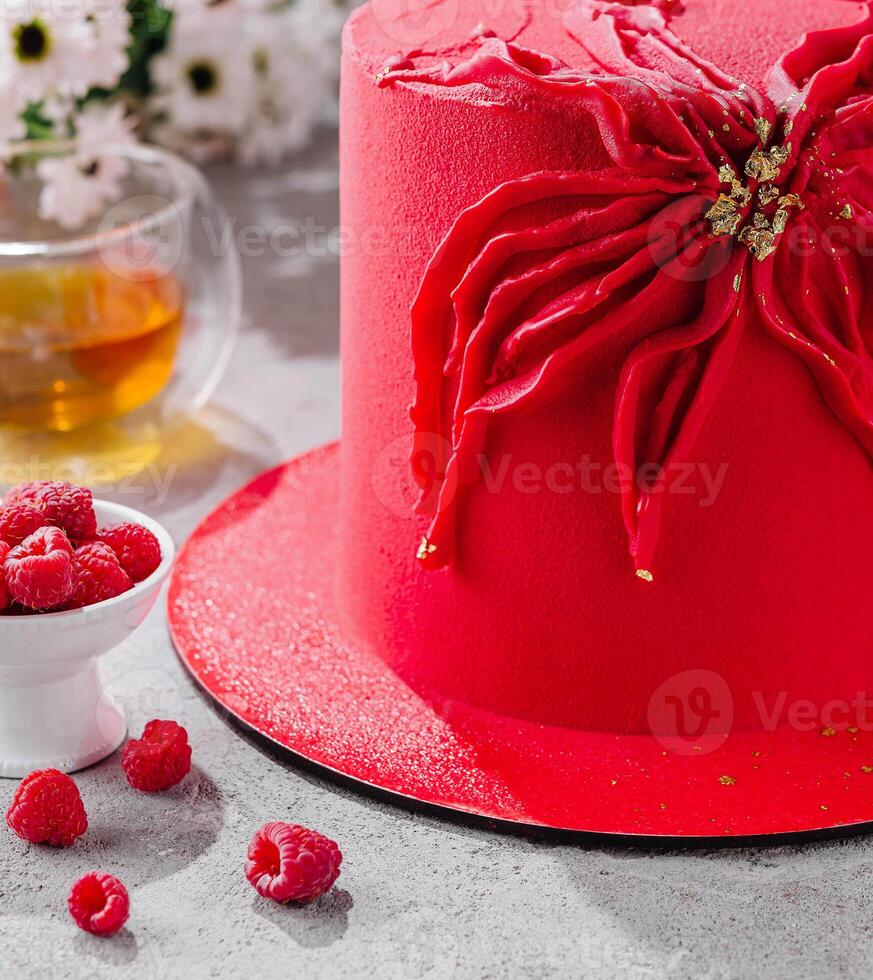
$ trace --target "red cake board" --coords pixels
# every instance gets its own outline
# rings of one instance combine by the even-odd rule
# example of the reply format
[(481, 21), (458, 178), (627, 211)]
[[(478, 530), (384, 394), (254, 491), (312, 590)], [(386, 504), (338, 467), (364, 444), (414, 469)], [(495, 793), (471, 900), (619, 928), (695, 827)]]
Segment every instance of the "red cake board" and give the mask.
[(563, 838), (577, 836), (638, 844), (675, 846), (781, 842), (788, 838), (844, 835), (873, 829), (873, 732), (845, 730), (830, 734), (786, 728), (730, 733), (713, 751), (677, 752), (652, 735), (621, 735), (536, 725), (455, 702), (441, 708), (417, 695), (371, 650), (350, 641), (340, 629), (332, 598), (337, 541), (338, 453), (336, 444), (312, 452), (262, 475), (219, 507), (195, 532), (178, 559), (169, 594), (169, 629), (181, 660), (202, 690), (238, 725), (275, 753), (381, 798), (500, 829)]

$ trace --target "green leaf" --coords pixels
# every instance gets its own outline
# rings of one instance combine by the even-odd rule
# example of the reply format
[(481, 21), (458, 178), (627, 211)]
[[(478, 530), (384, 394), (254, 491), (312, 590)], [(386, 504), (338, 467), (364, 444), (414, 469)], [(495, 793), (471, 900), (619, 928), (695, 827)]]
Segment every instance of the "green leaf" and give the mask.
[(173, 15), (153, 0), (128, 0), (127, 8), (132, 18), (131, 43), (128, 50), (130, 61), (129, 67), (120, 80), (119, 90), (140, 97), (145, 97), (152, 93), (152, 84), (149, 69), (149, 63), (154, 56), (165, 48)]

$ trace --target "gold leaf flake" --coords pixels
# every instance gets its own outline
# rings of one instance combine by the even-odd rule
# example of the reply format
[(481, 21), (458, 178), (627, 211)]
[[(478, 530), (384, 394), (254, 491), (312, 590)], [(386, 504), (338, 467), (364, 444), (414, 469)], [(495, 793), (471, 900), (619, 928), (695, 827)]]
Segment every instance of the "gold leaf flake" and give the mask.
[(740, 207), (744, 207), (751, 201), (751, 191), (737, 180), (732, 181), (731, 197), (737, 202)]
[(776, 235), (769, 227), (759, 226), (752, 227), (746, 226), (740, 231), (739, 240), (746, 245), (754, 258), (761, 262), (774, 252), (776, 247)]
[(651, 571), (644, 569), (637, 569), (635, 575), (639, 578), (644, 581), (649, 583), (653, 582), (654, 577)]
[(709, 209), (704, 217), (710, 222), (712, 234), (717, 236), (724, 235), (734, 235), (742, 219), (737, 207), (737, 203), (728, 195), (720, 194), (718, 199)]
[(805, 207), (801, 199), (797, 194), (791, 193), (779, 197), (778, 206), (781, 208), (796, 208), (802, 211)]
[(432, 544), (427, 537), (423, 537), (417, 552), (417, 558), (420, 560), (425, 560), (428, 556), (432, 554), (437, 550), (436, 545)]
[(733, 786), (736, 782), (735, 778), (729, 775), (721, 775), (718, 780), (721, 785), (728, 786)]
[(775, 234), (778, 235), (784, 232), (788, 220), (789, 214), (786, 209), (780, 208), (775, 213), (772, 220), (772, 229)]
[(763, 183), (776, 181), (779, 176), (781, 166), (785, 163), (790, 154), (790, 143), (783, 146), (775, 146), (768, 150), (755, 150), (750, 157), (745, 166), (745, 173), (750, 177)]
[[(711, 236), (737, 236), (757, 260), (762, 261), (772, 254), (778, 246), (779, 238), (785, 231), (793, 210), (803, 210), (805, 206), (799, 195), (792, 193), (781, 194), (778, 184), (781, 168), (791, 156), (793, 146), (790, 142), (767, 148), (766, 143), (772, 133), (772, 123), (762, 117), (755, 120), (755, 127), (763, 146), (752, 152), (743, 169), (743, 174), (757, 183), (758, 210), (754, 210), (750, 216), (744, 211), (752, 201), (752, 191), (727, 161), (718, 168), (718, 180), (729, 187), (729, 192), (722, 192), (704, 215), (709, 222)], [(847, 204), (843, 217), (850, 217), (853, 213)], [(768, 208), (776, 201), (777, 208), (772, 214)], [(786, 136), (791, 126), (785, 126)]]
[(853, 209), (850, 204), (846, 204), (840, 212), (839, 216), (846, 219), (851, 219), (854, 215)]
[(762, 117), (754, 119), (754, 127), (763, 145), (766, 146), (769, 140), (772, 129), (772, 125), (770, 121)]
[(739, 273), (735, 275), (733, 282), (733, 288), (735, 293), (739, 293), (741, 285), (742, 279), (742, 275), (743, 274)]

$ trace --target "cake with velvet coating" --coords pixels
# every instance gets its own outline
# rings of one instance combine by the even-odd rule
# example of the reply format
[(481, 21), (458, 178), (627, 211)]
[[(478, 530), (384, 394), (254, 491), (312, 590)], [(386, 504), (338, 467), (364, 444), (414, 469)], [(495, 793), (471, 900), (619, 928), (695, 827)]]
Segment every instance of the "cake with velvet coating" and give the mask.
[(684, 0), (680, 2), (429, 0), (415, 11), (403, 0), (377, 0), (354, 13), (345, 32), (341, 117), (343, 438), (264, 473), (223, 503), (189, 539), (177, 562), (168, 599), (171, 634), (184, 665), (223, 713), (284, 756), (398, 803), (535, 834), (594, 834), (649, 843), (762, 842), (873, 829), (873, 623), (870, 258), (873, 121), (873, 3), (844, 0)]
[(739, 728), (760, 725), (756, 698), (848, 698), (868, 689), (873, 671), (873, 331), (869, 294), (873, 123), (873, 22), (869, 4), (832, 0), (763, 0), (752, 7), (698, 2), (525, 4), (435, 3), (407, 18), (402, 4), (381, 0), (356, 11), (346, 29), (341, 116), (342, 222), (351, 242), (342, 264), (343, 421), (338, 599), (347, 633), (377, 650), (412, 688), (436, 703), (457, 701), (542, 724), (628, 733), (647, 731), (650, 694), (670, 676), (693, 667), (714, 671), (728, 682)]

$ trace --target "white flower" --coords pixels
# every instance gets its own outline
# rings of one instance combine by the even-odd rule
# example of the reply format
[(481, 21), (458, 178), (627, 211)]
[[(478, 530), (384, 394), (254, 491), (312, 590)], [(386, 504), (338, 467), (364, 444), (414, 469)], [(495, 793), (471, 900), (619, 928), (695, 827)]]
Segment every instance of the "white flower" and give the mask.
[(131, 18), (126, 8), (125, 0), (89, 0), (88, 6), (93, 8), (90, 18), (93, 34), (93, 51), (89, 60), (87, 77), (90, 87), (101, 87), (109, 90), (114, 89), (129, 65), (128, 47), (131, 41)]
[(242, 129), (252, 109), (256, 82), (255, 69), (248, 47), (243, 38), (236, 12), (219, 7), (177, 15), (173, 20), (168, 48), (153, 60), (152, 77), (157, 89), (154, 105), (158, 112), (167, 115), (166, 123), (175, 130), (237, 133)]
[(98, 177), (99, 167), (94, 171), (86, 170), (75, 155), (62, 157), (48, 158), (37, 163), (37, 174), (45, 183), (39, 199), (38, 213), (42, 219), (54, 221), (68, 229), (78, 228), (88, 219), (101, 211), (107, 198), (107, 192), (116, 190), (117, 186), (114, 182), (111, 187)]
[(305, 48), (310, 51), (314, 62), (324, 74), (334, 79), (338, 78), (340, 62), (340, 38), (343, 26), (350, 13), (362, 0), (296, 0), (290, 12), (297, 34)]
[(36, 0), (3, 0), (0, 4), (0, 79), (5, 90), (13, 92), (23, 102), (39, 102), (52, 90), (71, 95), (84, 95), (88, 87), (87, 81), (82, 78), (82, 71), (86, 64), (91, 43), (92, 31), (85, 17), (67, 13), (64, 17), (52, 13), (47, 3)]
[(114, 87), (127, 65), (130, 20), (122, 0), (0, 0), (0, 85), (22, 103), (38, 102), (52, 95), (64, 97), (82, 97), (93, 86)]
[(305, 144), (327, 95), (327, 80), (298, 36), (296, 22), (284, 11), (248, 18), (247, 29), (258, 77), (255, 104), (237, 144), (237, 157), (244, 163), (264, 162), (272, 165)]
[(122, 106), (90, 105), (76, 119), (76, 147), (69, 155), (44, 158), (36, 165), (37, 174), (44, 184), (39, 200), (38, 212), (43, 219), (52, 220), (69, 229), (74, 229), (103, 211), (107, 203), (118, 200), (122, 192), (122, 182), (129, 170), (127, 160), (109, 148), (133, 141), (134, 119), (125, 116)]
[(134, 142), (135, 117), (126, 113), (123, 105), (119, 103), (107, 104), (90, 102), (75, 119), (76, 141), (82, 153), (87, 153), (102, 146), (128, 144)]

